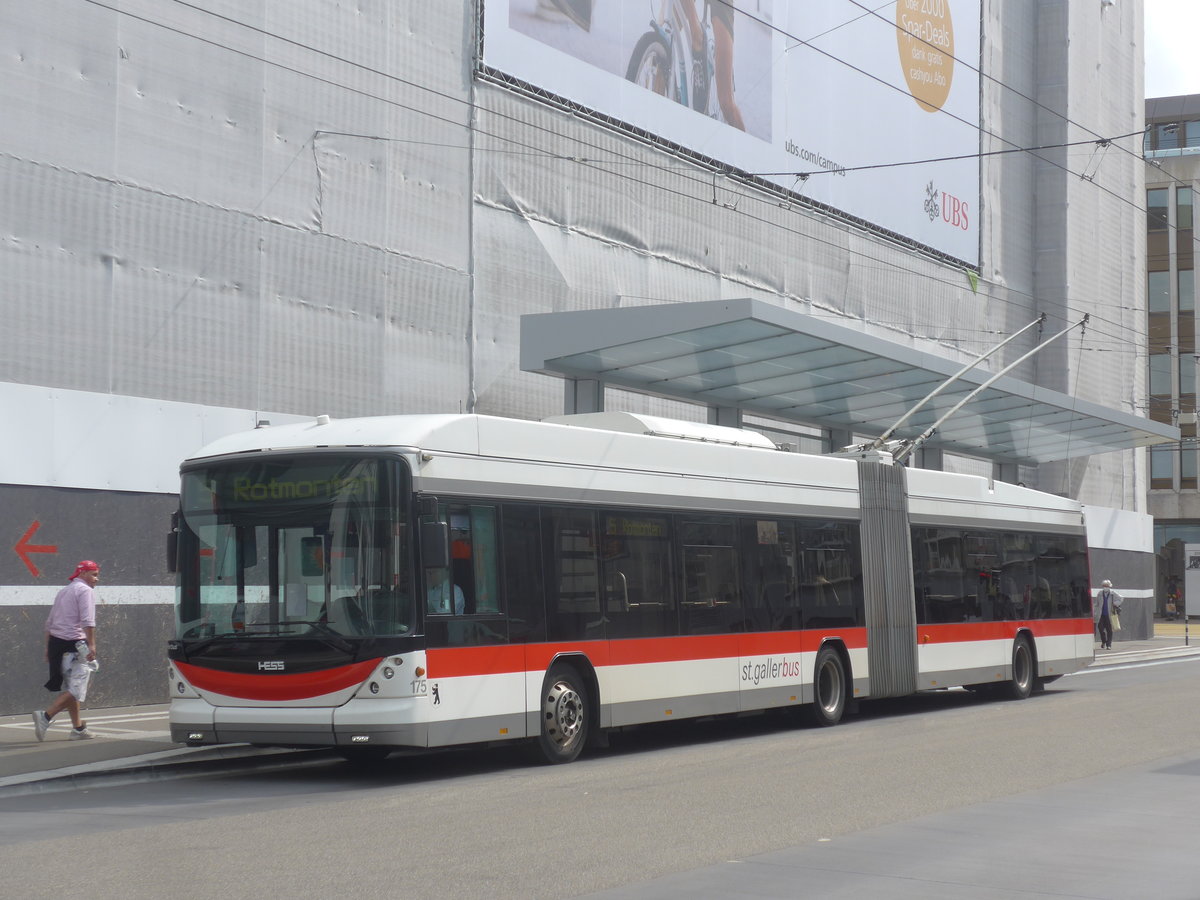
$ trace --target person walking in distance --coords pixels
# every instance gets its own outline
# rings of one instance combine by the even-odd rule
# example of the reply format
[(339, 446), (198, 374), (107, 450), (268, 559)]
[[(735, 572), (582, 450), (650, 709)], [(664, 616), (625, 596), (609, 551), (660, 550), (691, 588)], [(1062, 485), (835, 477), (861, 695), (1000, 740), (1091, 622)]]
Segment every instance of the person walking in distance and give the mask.
[[(60, 692), (50, 706), (32, 714), (36, 737), (41, 742), (51, 722), (57, 714), (65, 710), (69, 713), (73, 727), (69, 738), (76, 740), (93, 738), (80, 716), (80, 702), (85, 698), (89, 675), (96, 668), (95, 611), (94, 588), (100, 577), (99, 564), (90, 560), (82, 560), (77, 566), (66, 586), (58, 592), (46, 622), (46, 655), (49, 677), (44, 686), (51, 692)], [(69, 684), (64, 691), (64, 676)]]
[(1106, 579), (1102, 583), (1102, 587), (1098, 597), (1099, 609), (1098, 627), (1101, 645), (1102, 649), (1111, 649), (1114, 626), (1113, 619), (1117, 617), (1121, 607), (1121, 596), (1112, 590), (1112, 582)]

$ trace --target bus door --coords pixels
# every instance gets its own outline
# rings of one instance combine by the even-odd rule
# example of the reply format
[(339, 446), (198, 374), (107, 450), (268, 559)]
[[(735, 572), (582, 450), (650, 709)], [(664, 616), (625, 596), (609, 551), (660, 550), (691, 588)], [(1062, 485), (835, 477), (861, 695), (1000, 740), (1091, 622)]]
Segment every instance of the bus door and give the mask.
[(801, 701), (803, 682), (811, 676), (810, 667), (803, 662), (801, 626), (802, 618), (800, 582), (801, 565), (794, 523), (788, 520), (754, 518), (740, 520), (740, 543), (742, 563), (742, 591), (745, 607), (745, 629), (738, 637), (739, 706), (744, 710), (791, 705)]

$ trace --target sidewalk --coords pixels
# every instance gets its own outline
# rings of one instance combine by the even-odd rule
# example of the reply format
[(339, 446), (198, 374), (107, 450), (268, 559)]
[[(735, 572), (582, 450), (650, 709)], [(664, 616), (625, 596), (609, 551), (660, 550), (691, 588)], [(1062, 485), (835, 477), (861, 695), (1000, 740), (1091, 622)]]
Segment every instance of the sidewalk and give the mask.
[[(283, 765), (299, 756), (331, 755), (332, 750), (280, 750), (237, 744), (192, 748), (170, 741), (167, 703), (144, 706), (83, 711), (95, 739), (82, 741), (69, 740), (70, 722), (64, 714), (52, 724), (42, 743), (37, 742), (29, 713), (0, 717), (0, 796), (79, 787), (124, 775), (130, 780), (176, 776), (185, 768), (189, 774), (237, 768)], [(1116, 643), (1112, 651), (1097, 649), (1094, 667), (1100, 667), (1200, 655), (1200, 623), (1190, 627), (1186, 639), (1183, 623), (1156, 623), (1154, 639)]]
[(70, 719), (64, 714), (55, 719), (42, 742), (37, 742), (30, 714), (0, 717), (0, 797), (50, 790), (80, 788), (103, 781), (109, 784), (123, 775), (131, 782), (156, 777), (178, 776), (184, 770), (191, 774), (253, 766), (257, 768), (283, 764), (300, 754), (309, 756), (330, 751), (302, 751), (252, 747), (243, 743), (192, 748), (170, 741), (167, 703), (134, 707), (84, 710), (84, 718), (95, 737), (90, 740), (70, 740)]
[(1097, 641), (1094, 646), (1095, 660), (1091, 667), (1100, 667), (1108, 665), (1126, 664), (1141, 660), (1176, 658), (1182, 656), (1200, 655), (1200, 623), (1187, 626), (1187, 631), (1183, 622), (1155, 622), (1154, 638), (1140, 641), (1115, 641), (1112, 650), (1101, 650)]

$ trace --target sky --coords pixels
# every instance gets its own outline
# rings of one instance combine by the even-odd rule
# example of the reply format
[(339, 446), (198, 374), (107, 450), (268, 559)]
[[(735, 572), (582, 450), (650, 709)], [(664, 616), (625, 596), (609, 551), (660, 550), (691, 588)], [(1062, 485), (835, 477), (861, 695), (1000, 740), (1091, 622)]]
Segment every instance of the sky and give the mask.
[(1145, 94), (1147, 98), (1194, 94), (1200, 94), (1200, 2), (1196, 0), (1144, 0), (1146, 70), (1145, 75)]

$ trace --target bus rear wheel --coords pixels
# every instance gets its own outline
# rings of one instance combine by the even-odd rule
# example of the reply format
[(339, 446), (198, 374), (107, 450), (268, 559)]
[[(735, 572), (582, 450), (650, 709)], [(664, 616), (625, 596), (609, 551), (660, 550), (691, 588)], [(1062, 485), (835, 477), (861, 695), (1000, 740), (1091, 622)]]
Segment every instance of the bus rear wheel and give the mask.
[(587, 740), (589, 711), (587, 691), (582, 679), (573, 667), (566, 665), (556, 665), (551, 668), (545, 680), (541, 696), (539, 748), (545, 760), (553, 764), (571, 762), (578, 757)]
[(1020, 700), (1028, 698), (1033, 691), (1036, 679), (1034, 658), (1032, 648), (1027, 637), (1022, 635), (1018, 637), (1014, 643), (1012, 657), (1012, 676), (1006, 687), (1006, 693), (1011, 699)]
[(810, 716), (814, 723), (823, 727), (833, 726), (839, 723), (845, 711), (847, 699), (847, 681), (845, 669), (841, 656), (833, 647), (823, 646), (817, 655), (814, 672), (813, 699), (810, 710)]

